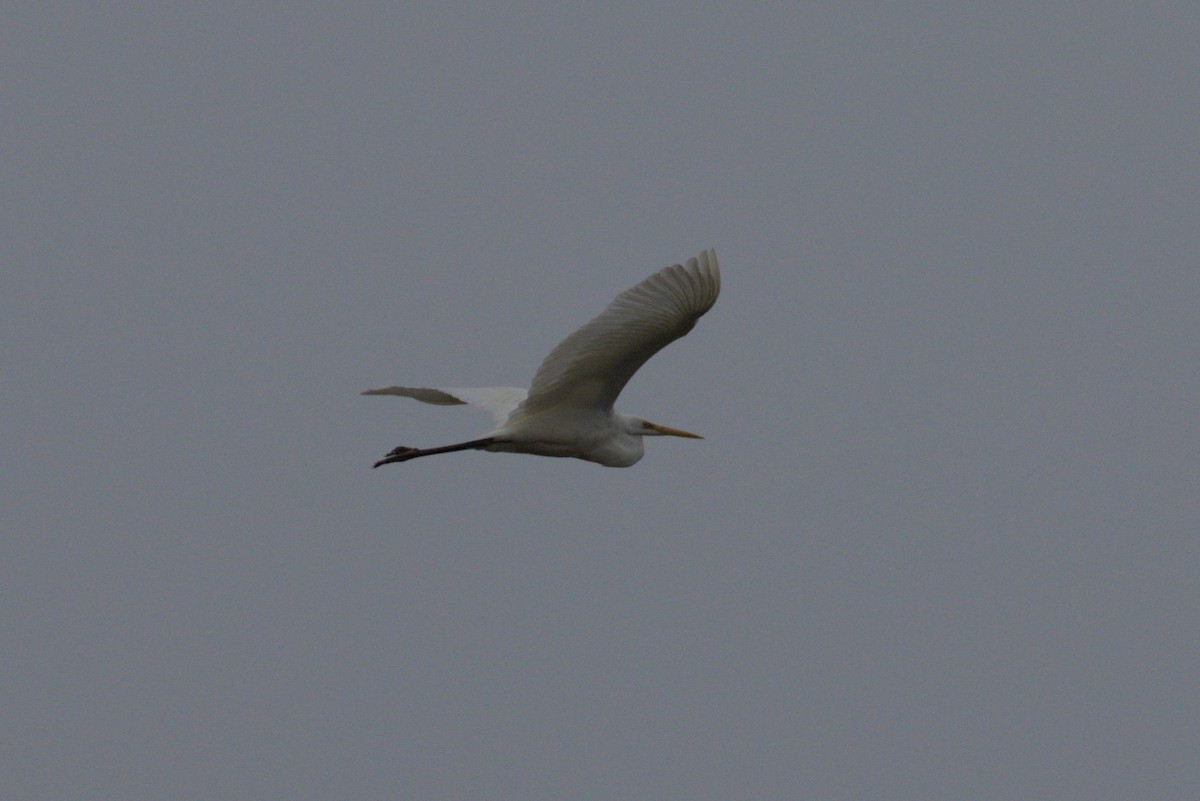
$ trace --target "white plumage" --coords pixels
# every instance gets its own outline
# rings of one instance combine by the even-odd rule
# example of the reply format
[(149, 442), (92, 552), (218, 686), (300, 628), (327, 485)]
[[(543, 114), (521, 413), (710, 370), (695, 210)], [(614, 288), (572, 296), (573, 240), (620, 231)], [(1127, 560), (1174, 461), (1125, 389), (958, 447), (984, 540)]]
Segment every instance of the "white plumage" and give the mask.
[(643, 456), (643, 436), (666, 435), (696, 438), (700, 436), (614, 412), (612, 405), (629, 379), (654, 354), (692, 329), (697, 319), (712, 307), (720, 291), (720, 275), (715, 251), (709, 250), (683, 264), (667, 267), (617, 296), (601, 314), (566, 338), (543, 360), (528, 391), (514, 387), (462, 388), (420, 388), (396, 386), (364, 391), (365, 395), (397, 395), (437, 405), (470, 405), (490, 413), (496, 428), (480, 439), (431, 449), (397, 447), (374, 466), (440, 453), (471, 449), (578, 458), (613, 467), (631, 466)]

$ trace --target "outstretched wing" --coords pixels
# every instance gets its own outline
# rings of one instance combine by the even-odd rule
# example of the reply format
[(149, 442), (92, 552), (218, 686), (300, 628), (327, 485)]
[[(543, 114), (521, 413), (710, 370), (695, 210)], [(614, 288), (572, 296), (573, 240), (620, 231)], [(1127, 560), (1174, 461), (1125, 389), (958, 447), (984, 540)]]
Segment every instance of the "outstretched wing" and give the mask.
[(421, 388), (394, 386), (385, 388), (366, 390), (362, 395), (392, 395), (412, 398), (426, 403), (438, 405), (459, 405), (466, 404), (489, 413), (497, 426), (501, 425), (526, 397), (527, 393), (524, 389), (512, 387), (460, 388)]
[(535, 414), (557, 405), (609, 409), (632, 375), (651, 357), (665, 346), (688, 333), (699, 318), (713, 306), (720, 291), (720, 275), (715, 251), (709, 250), (681, 265), (667, 267), (622, 293), (598, 316), (562, 341), (543, 361), (534, 378), (528, 396), (516, 411), (516, 415)]

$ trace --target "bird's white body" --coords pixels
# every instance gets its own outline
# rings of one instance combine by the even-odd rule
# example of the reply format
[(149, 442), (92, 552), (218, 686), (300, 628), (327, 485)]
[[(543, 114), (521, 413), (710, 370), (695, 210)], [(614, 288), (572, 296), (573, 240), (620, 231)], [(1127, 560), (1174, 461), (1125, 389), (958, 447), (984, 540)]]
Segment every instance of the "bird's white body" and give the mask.
[(499, 427), (491, 435), (498, 441), (484, 449), (496, 452), (509, 452), (558, 457), (573, 457), (611, 467), (625, 467), (633, 465), (642, 458), (644, 451), (642, 436), (631, 433), (641, 422), (610, 411), (606, 413), (598, 410), (590, 413), (577, 413), (566, 415), (550, 411), (519, 420), (516, 425)]
[(613, 402), (631, 376), (658, 350), (690, 331), (696, 320), (715, 303), (721, 285), (716, 253), (708, 251), (682, 265), (669, 266), (618, 296), (603, 313), (565, 339), (542, 361), (529, 390), (512, 387), (466, 388), (427, 388), (395, 386), (363, 392), (372, 395), (398, 395), (438, 405), (468, 404), (491, 414), (496, 427), (481, 439), (428, 450), (399, 446), (375, 466), (439, 453), (470, 449), (577, 458), (613, 467), (628, 467), (643, 458), (643, 436), (666, 435), (700, 438), (696, 435), (614, 412)]

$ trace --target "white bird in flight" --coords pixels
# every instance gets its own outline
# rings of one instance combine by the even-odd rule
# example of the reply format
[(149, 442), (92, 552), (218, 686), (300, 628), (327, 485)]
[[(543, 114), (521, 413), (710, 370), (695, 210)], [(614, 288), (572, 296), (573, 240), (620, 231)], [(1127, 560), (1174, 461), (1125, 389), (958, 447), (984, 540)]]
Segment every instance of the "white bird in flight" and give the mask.
[(397, 395), (437, 405), (469, 405), (490, 413), (496, 427), (482, 438), (428, 449), (398, 446), (373, 467), (430, 455), (470, 449), (583, 459), (611, 467), (628, 467), (639, 461), (644, 454), (643, 437), (664, 435), (701, 439), (701, 436), (614, 412), (613, 403), (633, 374), (660, 349), (686, 334), (715, 303), (721, 286), (716, 251), (709, 250), (681, 265), (668, 266), (621, 294), (598, 316), (563, 340), (541, 363), (529, 390), (513, 387), (461, 388), (424, 388), (395, 386), (364, 391), (363, 395)]

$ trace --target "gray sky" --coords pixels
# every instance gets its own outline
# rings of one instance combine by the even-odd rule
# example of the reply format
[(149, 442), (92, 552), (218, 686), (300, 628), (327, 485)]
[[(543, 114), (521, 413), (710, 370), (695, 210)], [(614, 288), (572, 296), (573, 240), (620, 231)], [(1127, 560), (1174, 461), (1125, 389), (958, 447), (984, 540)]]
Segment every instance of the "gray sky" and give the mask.
[[(3, 461), (0, 569), (1, 780), (5, 799), (1194, 799), (1200, 783), (1200, 495), (1196, 471), (1200, 277), (1200, 13), (1193, 4), (1017, 3), (641, 6), (642, 11), (569, 11), (557, 3), (412, 7), (25, 4), (3, 12)], [(525, 385), (545, 352), (628, 285), (710, 246), (721, 255), (724, 294), (710, 315), (633, 379), (618, 408), (707, 436), (704, 441), (651, 439), (644, 461), (626, 471), (573, 461), (466, 452), (370, 470), (393, 445), (442, 445), (487, 431), (478, 413), (357, 394), (372, 385)]]

